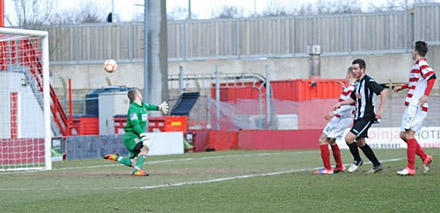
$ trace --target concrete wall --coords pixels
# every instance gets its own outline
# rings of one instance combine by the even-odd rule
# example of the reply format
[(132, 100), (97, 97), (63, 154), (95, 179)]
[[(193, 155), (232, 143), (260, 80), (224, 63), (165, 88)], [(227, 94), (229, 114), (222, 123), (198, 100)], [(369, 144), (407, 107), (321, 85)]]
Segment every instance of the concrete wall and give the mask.
[[(72, 78), (72, 86), (76, 94), (75, 98), (83, 98), (83, 95), (94, 88), (112, 85), (121, 85), (133, 87), (143, 88), (143, 63), (127, 63), (125, 64), (119, 64), (118, 69), (113, 73), (106, 73), (103, 69), (103, 64), (70, 65), (63, 65), (51, 66), (52, 76), (52, 84), (57, 90), (59, 95), (63, 97), (63, 92), (68, 78)], [(178, 74), (179, 66), (183, 66), (185, 74), (213, 74), (217, 63), (221, 72), (230, 73), (256, 73), (264, 75), (265, 71), (265, 65), (270, 65), (272, 72), (271, 80), (282, 80), (289, 79), (308, 78), (309, 62), (308, 58), (295, 57), (295, 58), (261, 59), (263, 60), (229, 60), (207, 61), (198, 61), (168, 62), (168, 74), (173, 75)], [(343, 78), (347, 67), (351, 65), (352, 60), (359, 58), (363, 58), (367, 64), (367, 74), (371, 76), (381, 83), (396, 82), (404, 82), (408, 81), (408, 73), (413, 63), (410, 52), (406, 54), (372, 55), (332, 56), (326, 56), (321, 58), (321, 78)], [(428, 55), (428, 61), (439, 74), (440, 67), (440, 46), (431, 46)], [(434, 88), (439, 89), (438, 82)]]

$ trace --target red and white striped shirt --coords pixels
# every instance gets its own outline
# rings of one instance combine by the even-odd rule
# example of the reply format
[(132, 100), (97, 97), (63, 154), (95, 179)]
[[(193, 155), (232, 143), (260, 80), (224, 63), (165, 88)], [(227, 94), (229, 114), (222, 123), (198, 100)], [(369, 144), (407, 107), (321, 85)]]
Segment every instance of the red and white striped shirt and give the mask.
[[(417, 60), (411, 69), (411, 71), (409, 75), (409, 79), (408, 88), (409, 88), (407, 96), (405, 100), (405, 105), (414, 104), (414, 105), (418, 105), (419, 103), (419, 99), (423, 96), (427, 86), (428, 79), (429, 79), (435, 74), (434, 70), (430, 67), (425, 58), (424, 58)], [(426, 103), (422, 106), (421, 106), (423, 111), (427, 111), (428, 109), (428, 103)]]
[[(353, 106), (355, 105), (343, 105), (334, 112), (336, 117), (353, 117), (355, 107)], [(353, 91), (354, 89), (354, 85), (350, 85), (346, 87), (345, 87), (339, 98), (338, 102), (341, 102), (350, 99), (350, 95)]]

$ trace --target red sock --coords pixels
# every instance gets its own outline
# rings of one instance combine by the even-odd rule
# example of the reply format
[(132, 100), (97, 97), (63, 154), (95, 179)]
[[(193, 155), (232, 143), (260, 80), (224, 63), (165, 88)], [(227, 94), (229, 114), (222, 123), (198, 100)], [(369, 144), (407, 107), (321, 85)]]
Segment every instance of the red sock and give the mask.
[(337, 144), (335, 142), (334, 145), (331, 145), (332, 151), (336, 164), (337, 168), (342, 168), (343, 166), (342, 162), (341, 153), (339, 148)]
[(331, 169), (330, 156), (329, 147), (328, 149), (328, 144), (323, 144), (325, 145), (320, 145), (321, 153), (321, 157), (325, 168), (329, 170)]
[(416, 152), (416, 153), (422, 160), (423, 162), (427, 157), (427, 156), (423, 149), (422, 148), (417, 141)]
[(407, 141), (407, 149), (408, 167), (410, 169), (415, 169), (415, 158), (417, 146), (418, 143), (417, 143), (416, 139), (410, 139), (408, 140)]

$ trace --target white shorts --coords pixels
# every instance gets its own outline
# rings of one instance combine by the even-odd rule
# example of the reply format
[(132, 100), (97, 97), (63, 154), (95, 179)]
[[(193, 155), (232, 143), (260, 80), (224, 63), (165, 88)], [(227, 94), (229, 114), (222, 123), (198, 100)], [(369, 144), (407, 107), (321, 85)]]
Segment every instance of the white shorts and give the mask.
[(323, 132), (329, 138), (341, 139), (344, 135), (344, 133), (347, 128), (351, 128), (353, 122), (353, 118), (351, 117), (342, 117), (344, 118), (333, 117), (327, 124), (324, 129)]
[(427, 112), (422, 110), (421, 108), (415, 105), (411, 104), (409, 104), (406, 109), (403, 115), (401, 126), (401, 131), (412, 130), (416, 132), (419, 132), (422, 126), (424, 120), (427, 114)]

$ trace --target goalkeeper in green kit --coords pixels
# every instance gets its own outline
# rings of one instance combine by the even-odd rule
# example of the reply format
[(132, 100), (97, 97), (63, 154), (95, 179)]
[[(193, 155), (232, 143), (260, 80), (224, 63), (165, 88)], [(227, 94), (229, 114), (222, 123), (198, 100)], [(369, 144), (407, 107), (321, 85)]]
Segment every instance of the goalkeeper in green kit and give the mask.
[(128, 92), (128, 97), (130, 101), (130, 106), (127, 115), (127, 120), (125, 128), (124, 141), (124, 146), (128, 149), (130, 154), (129, 157), (123, 157), (116, 153), (114, 154), (108, 154), (104, 156), (104, 159), (115, 161), (130, 167), (134, 167), (132, 174), (136, 176), (148, 176), (149, 174), (141, 169), (151, 147), (154, 142), (145, 134), (145, 127), (147, 123), (147, 115), (148, 111), (157, 110), (161, 111), (165, 114), (167, 114), (169, 108), (167, 103), (164, 102), (158, 106), (144, 103), (142, 95), (136, 88)]

